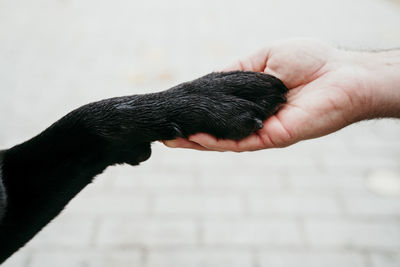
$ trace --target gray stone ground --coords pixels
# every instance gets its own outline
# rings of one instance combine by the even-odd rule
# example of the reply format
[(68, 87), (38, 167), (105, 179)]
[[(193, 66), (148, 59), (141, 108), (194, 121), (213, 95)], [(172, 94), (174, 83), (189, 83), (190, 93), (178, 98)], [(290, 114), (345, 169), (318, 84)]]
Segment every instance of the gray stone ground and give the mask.
[[(286, 267), (292, 266), (391, 267), (400, 266), (400, 196), (385, 197), (367, 189), (388, 186), (383, 173), (392, 172), (395, 177), (400, 171), (400, 122), (393, 119), (359, 123), (327, 137), (301, 143), (285, 149), (236, 154), (172, 150), (154, 143), (152, 159), (135, 168), (124, 166), (110, 168), (71, 202), (67, 209), (31, 242), (2, 266), (8, 267), (81, 266), (137, 266), (142, 267), (175, 266)], [(107, 97), (160, 90), (209, 72), (255, 50), (273, 40), (299, 36), (314, 37), (348, 48), (377, 48), (400, 47), (400, 6), (398, 1), (381, 0), (325, 1), (312, 0), (186, 1), (154, 1), (2, 0), (0, 6), (0, 147), (7, 147), (30, 138), (72, 109), (86, 103)], [(379, 176), (376, 184), (370, 185), (373, 173)]]

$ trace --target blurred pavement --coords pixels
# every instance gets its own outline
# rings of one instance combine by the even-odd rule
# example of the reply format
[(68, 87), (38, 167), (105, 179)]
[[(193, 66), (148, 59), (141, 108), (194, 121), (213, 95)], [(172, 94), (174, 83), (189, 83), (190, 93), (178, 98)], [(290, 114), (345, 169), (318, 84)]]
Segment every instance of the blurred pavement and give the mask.
[[(67, 209), (27, 245), (5, 263), (4, 267), (100, 267), (104, 266), (171, 267), (315, 267), (400, 267), (400, 193), (395, 190), (400, 178), (400, 120), (377, 120), (356, 124), (329, 136), (300, 143), (288, 148), (238, 154), (202, 152), (166, 148), (158, 143), (153, 145), (153, 157), (138, 167), (121, 166), (109, 168), (71, 202)], [(400, 47), (400, 2), (392, 0), (319, 1), (315, 0), (183, 1), (154, 1), (2, 0), (0, 6), (0, 148), (6, 148), (32, 137), (71, 110), (83, 104), (108, 97), (162, 90), (212, 71), (277, 39), (296, 37), (318, 38), (342, 47), (357, 49), (372, 49)]]

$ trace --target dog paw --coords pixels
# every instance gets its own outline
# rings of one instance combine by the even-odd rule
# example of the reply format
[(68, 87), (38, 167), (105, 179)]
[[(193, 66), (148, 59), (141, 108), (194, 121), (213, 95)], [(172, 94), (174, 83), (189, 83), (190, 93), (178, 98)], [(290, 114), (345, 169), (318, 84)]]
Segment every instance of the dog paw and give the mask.
[(193, 81), (179, 85), (169, 90), (172, 96), (169, 102), (169, 108), (166, 115), (171, 123), (179, 125), (180, 133), (185, 137), (192, 134), (200, 132), (205, 132), (223, 139), (241, 139), (262, 128), (264, 120), (275, 113), (282, 104), (286, 102), (285, 94), (289, 91), (280, 80), (270, 75), (253, 72), (249, 72), (233, 71), (235, 72), (216, 73), (212, 73)]
[(212, 73), (190, 82), (184, 83), (159, 93), (112, 98), (89, 104), (75, 111), (70, 118), (79, 118), (80, 125), (111, 148), (110, 152), (116, 164), (126, 162), (132, 165), (136, 165), (150, 157), (150, 142), (158, 140), (166, 140), (183, 137), (202, 132), (211, 134), (218, 138), (239, 140), (262, 128), (264, 120), (275, 113), (281, 104), (286, 102), (285, 96), (287, 89), (280, 80), (270, 75), (260, 73), (235, 71), (223, 73)]

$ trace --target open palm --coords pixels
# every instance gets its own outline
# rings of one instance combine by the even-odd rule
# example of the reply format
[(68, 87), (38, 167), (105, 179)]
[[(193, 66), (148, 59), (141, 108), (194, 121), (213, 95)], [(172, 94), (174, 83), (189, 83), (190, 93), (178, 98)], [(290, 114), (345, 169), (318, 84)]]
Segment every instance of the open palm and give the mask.
[(268, 47), (245, 59), (240, 60), (224, 70), (241, 70), (261, 72), (273, 75), (282, 80), (289, 89), (287, 97), (287, 102), (277, 113), (266, 120), (263, 128), (250, 136), (240, 141), (226, 140), (218, 140), (214, 137), (207, 134), (200, 133), (189, 137), (189, 139), (180, 139), (163, 142), (169, 147), (185, 147), (203, 150), (234, 151), (246, 151), (277, 147), (284, 147), (305, 139), (318, 137), (340, 129), (353, 122), (359, 120), (361, 115), (360, 108), (365, 100), (362, 96), (362, 86), (363, 70), (353, 66), (345, 53), (317, 41), (302, 40), (277, 43)]

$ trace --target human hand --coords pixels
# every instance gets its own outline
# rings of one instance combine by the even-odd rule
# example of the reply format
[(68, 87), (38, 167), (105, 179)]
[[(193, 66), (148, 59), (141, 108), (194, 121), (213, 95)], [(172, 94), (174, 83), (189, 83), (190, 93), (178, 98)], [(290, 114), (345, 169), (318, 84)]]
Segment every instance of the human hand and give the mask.
[[(393, 99), (400, 100), (400, 91), (390, 86), (398, 86), (393, 80), (399, 69), (398, 56), (394, 63), (397, 67), (397, 71), (392, 69), (385, 69), (385, 61), (379, 53), (367, 53), (342, 51), (320, 42), (309, 40), (292, 40), (273, 44), (244, 59), (238, 61), (223, 71), (240, 70), (262, 72), (273, 75), (282, 80), (289, 89), (287, 96), (287, 102), (277, 113), (266, 120), (263, 128), (244, 139), (239, 141), (217, 139), (210, 135), (202, 133), (193, 135), (186, 139), (181, 138), (163, 142), (170, 147), (191, 148), (201, 150), (234, 151), (248, 151), (278, 147), (285, 147), (302, 140), (319, 137), (336, 131), (350, 124), (360, 120), (384, 116), (400, 117), (400, 109)], [(391, 108), (385, 110), (384, 106), (389, 104)]]

